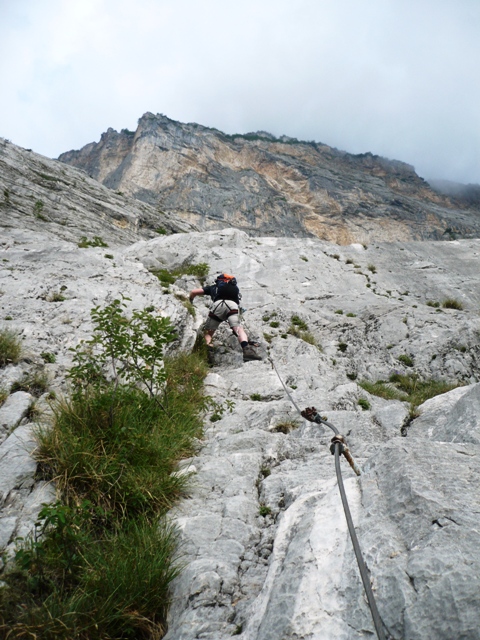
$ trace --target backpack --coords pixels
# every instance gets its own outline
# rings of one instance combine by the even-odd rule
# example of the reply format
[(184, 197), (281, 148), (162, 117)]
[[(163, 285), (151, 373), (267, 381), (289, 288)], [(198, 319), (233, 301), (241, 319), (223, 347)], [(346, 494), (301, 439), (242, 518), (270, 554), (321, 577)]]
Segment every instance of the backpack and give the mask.
[(238, 288), (236, 279), (234, 276), (227, 274), (221, 274), (215, 279), (216, 292), (214, 298), (214, 302), (221, 300), (232, 300), (238, 304), (241, 296)]

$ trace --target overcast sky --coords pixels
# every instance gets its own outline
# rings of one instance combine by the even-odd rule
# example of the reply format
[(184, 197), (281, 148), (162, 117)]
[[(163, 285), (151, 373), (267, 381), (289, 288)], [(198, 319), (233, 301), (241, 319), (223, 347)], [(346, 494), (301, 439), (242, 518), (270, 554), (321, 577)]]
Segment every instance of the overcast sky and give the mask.
[(262, 130), (325, 143), (352, 153), (370, 152), (412, 163), (422, 177), (480, 183), (480, 0), (170, 0), (0, 0), (0, 136), (52, 158), (98, 139), (108, 127), (135, 129), (138, 118), (145, 112), (162, 113), (175, 120), (200, 123), (230, 133)]

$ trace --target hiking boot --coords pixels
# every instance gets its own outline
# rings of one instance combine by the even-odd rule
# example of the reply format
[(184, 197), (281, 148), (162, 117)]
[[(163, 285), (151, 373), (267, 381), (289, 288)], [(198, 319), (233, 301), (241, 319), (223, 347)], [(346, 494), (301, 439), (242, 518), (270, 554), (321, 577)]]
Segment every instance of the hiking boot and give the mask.
[(262, 360), (262, 358), (256, 351), (253, 346), (249, 345), (247, 345), (243, 350), (243, 362), (257, 360)]

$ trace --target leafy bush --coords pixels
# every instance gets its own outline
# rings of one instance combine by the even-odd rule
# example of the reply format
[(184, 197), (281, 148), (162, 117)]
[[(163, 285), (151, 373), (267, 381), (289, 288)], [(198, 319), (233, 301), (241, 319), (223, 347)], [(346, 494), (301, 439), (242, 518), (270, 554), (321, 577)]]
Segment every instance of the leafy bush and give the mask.
[(135, 311), (127, 318), (124, 302), (117, 300), (105, 308), (92, 310), (94, 336), (74, 349), (74, 365), (70, 372), (71, 398), (53, 403), (54, 417), (52, 427), (37, 427), (39, 469), (46, 480), (55, 480), (64, 500), (41, 511), (35, 536), (21, 544), (14, 561), (1, 577), (5, 583), (0, 592), (0, 631), (13, 631), (12, 637), (40, 637), (53, 640), (123, 638), (161, 638), (165, 631), (166, 612), (169, 602), (168, 585), (178, 572), (175, 531), (162, 518), (185, 487), (189, 475), (177, 473), (177, 464), (180, 458), (193, 453), (195, 440), (201, 436), (203, 427), (200, 412), (206, 407), (201, 387), (208, 367), (199, 354), (184, 354), (163, 358), (164, 349), (175, 337), (168, 319), (151, 317), (147, 311)]
[(22, 350), (20, 341), (17, 335), (14, 331), (6, 329), (0, 329), (0, 367), (6, 366), (8, 364), (18, 362), (21, 356), (21, 352)]

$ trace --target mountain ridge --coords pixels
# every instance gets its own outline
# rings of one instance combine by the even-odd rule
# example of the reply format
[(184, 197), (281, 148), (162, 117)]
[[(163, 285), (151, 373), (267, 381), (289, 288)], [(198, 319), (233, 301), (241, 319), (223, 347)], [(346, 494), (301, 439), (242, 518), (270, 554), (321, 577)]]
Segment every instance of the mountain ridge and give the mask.
[(353, 155), (321, 143), (302, 141), (284, 136), (277, 138), (266, 132), (229, 134), (194, 123), (179, 123), (163, 115), (146, 112), (140, 119), (136, 131), (107, 129), (98, 142), (89, 143), (80, 150), (65, 152), (58, 157), (60, 161), (83, 169), (106, 186), (123, 192), (195, 225), (202, 230), (217, 229), (230, 226), (245, 230), (252, 235), (278, 235), (298, 237), (316, 237), (341, 244), (356, 242), (466, 238), (480, 236), (480, 214), (468, 204), (435, 191), (409, 164), (368, 153)]

